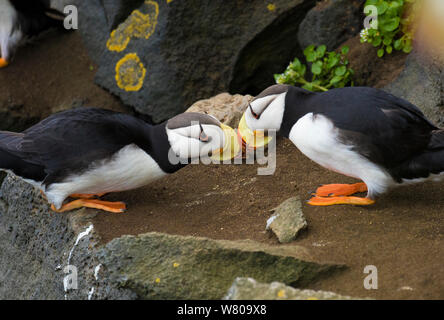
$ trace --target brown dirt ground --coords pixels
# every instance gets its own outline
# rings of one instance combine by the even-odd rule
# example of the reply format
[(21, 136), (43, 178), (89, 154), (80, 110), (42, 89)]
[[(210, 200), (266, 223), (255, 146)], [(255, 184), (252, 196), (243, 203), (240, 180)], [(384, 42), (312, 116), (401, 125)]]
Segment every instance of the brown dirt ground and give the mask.
[(95, 106), (122, 112), (130, 112), (129, 108), (125, 107), (118, 99), (94, 84), (94, 78), (96, 67), (87, 54), (79, 34), (51, 31), (23, 48), (19, 49), (12, 63), (6, 68), (0, 70), (0, 106), (11, 105), (20, 106), (18, 112), (27, 117), (39, 120), (48, 116), (52, 113), (77, 106)]
[[(349, 266), (348, 270), (331, 278), (321, 280), (310, 287), (314, 289), (330, 290), (347, 295), (385, 299), (444, 299), (444, 188), (444, 184), (425, 183), (395, 190), (382, 197), (371, 207), (342, 206), (314, 207), (304, 204), (303, 208), (309, 227), (293, 244), (307, 247), (316, 260), (343, 263)], [(276, 174), (270, 176), (257, 176), (257, 165), (235, 165), (217, 166), (191, 165), (168, 177), (149, 186), (134, 191), (108, 195), (105, 199), (126, 201), (129, 209), (125, 214), (111, 214), (99, 212), (94, 219), (96, 229), (105, 242), (124, 234), (137, 234), (153, 231), (184, 235), (204, 236), (215, 239), (250, 239), (269, 244), (278, 245), (276, 238), (264, 229), (270, 214), (269, 210), (288, 198), (297, 194), (307, 200), (311, 191), (321, 184), (332, 183), (347, 183), (353, 180), (323, 169), (306, 158), (287, 140), (282, 139), (278, 141)], [(0, 91), (11, 99), (23, 102), (25, 112), (44, 116), (73, 100), (87, 101), (92, 105), (124, 111), (128, 110), (113, 97), (93, 84), (94, 66), (87, 56), (78, 35), (71, 33), (43, 40), (39, 43), (22, 49), (11, 66), (0, 71)], [(379, 289), (371, 291), (363, 289), (363, 270), (366, 265), (378, 266), (379, 280)]]

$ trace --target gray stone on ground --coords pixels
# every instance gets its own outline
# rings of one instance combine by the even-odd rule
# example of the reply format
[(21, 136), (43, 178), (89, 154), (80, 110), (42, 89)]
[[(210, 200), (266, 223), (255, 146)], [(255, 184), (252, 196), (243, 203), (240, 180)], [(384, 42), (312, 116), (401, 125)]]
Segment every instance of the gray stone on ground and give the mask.
[(252, 278), (236, 278), (224, 299), (229, 300), (360, 300), (360, 298), (352, 298), (354, 297), (340, 295), (332, 292), (309, 290), (308, 289), (302, 290), (291, 287), (279, 282), (265, 283), (259, 282)]
[(302, 210), (302, 205), (299, 197), (293, 197), (288, 199), (276, 208), (272, 210), (274, 210), (274, 214), (268, 219), (266, 229), (268, 230), (272, 230), (273, 232), (281, 243), (287, 243), (292, 241), (296, 238), (300, 231), (307, 227), (307, 223)]
[(195, 101), (211, 97), (221, 92), (249, 93), (255, 94), (274, 83), (273, 74), (281, 72), (295, 56), (301, 54), (301, 48), (295, 39), (299, 26), (307, 11), (315, 5), (316, 0), (278, 0), (268, 3), (261, 0), (243, 1), (209, 1), (205, 0), (189, 1), (133, 1), (115, 0), (103, 1), (97, 0), (77, 1), (79, 16), (79, 29), (90, 55), (98, 65), (95, 82), (120, 97), (125, 104), (131, 106), (141, 113), (151, 116), (154, 122), (160, 122), (186, 110)]
[(364, 2), (360, 0), (328, 0), (319, 2), (315, 7), (310, 10), (302, 22), (298, 32), (298, 39), (302, 48), (312, 45), (326, 45), (329, 51), (334, 50), (342, 43), (359, 33), (363, 26), (364, 17), (363, 10), (363, 6)]
[(215, 117), (220, 121), (225, 124), (232, 127), (237, 127), (240, 120), (248, 104), (254, 97), (247, 95), (245, 96), (237, 94), (235, 95), (231, 95), (228, 93), (222, 93), (211, 98), (199, 101), (193, 104), (186, 112), (197, 112), (202, 113), (209, 114)]

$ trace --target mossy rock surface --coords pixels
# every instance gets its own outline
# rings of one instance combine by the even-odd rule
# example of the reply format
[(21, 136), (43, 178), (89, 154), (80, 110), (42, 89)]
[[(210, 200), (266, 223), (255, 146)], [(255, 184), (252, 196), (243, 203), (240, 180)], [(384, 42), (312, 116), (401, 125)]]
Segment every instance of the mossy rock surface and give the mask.
[(155, 233), (149, 233), (138, 236), (125, 236), (114, 240), (107, 244), (99, 253), (99, 259), (106, 268), (112, 282), (118, 282), (121, 286), (137, 293), (138, 297), (144, 299), (221, 299), (225, 294), (236, 277), (253, 277), (263, 282), (279, 281), (288, 284), (305, 286), (321, 276), (343, 269), (343, 266), (311, 262), (305, 249), (297, 246), (267, 246), (250, 240), (240, 241), (213, 240), (186, 236), (177, 236)]

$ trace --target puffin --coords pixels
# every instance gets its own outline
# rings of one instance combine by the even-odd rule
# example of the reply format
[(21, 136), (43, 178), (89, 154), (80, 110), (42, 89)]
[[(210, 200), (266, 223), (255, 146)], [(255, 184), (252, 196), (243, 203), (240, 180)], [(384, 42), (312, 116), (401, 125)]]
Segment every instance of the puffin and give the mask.
[(5, 67), (9, 64), (19, 46), (25, 43), (27, 39), (31, 38), (52, 27), (63, 27), (64, 14), (50, 7), (50, 0), (0, 0), (0, 68)]
[[(377, 196), (397, 186), (444, 178), (444, 130), (439, 128), (426, 118), (419, 108), (407, 101), (382, 90), (368, 87), (349, 87), (333, 89), (322, 93), (312, 92), (295, 86), (279, 84), (267, 88), (251, 101), (241, 119), (238, 130), (239, 136), (253, 148), (266, 145), (271, 137), (266, 136), (269, 130), (273, 130), (279, 135), (290, 139), (295, 146), (306, 156), (324, 168), (363, 181), (352, 184), (331, 184), (320, 186), (308, 202), (310, 205), (323, 206), (340, 204), (369, 205), (374, 203)], [(353, 194), (367, 192), (364, 198)], [(256, 146), (256, 137), (259, 142)]]
[[(81, 107), (54, 114), (26, 130), (20, 133), (0, 131), (0, 170), (11, 173), (38, 188), (50, 204), (53, 211), (63, 212), (84, 207), (119, 213), (125, 211), (126, 205), (122, 202), (101, 201), (100, 197), (110, 192), (118, 192), (138, 188), (177, 171), (197, 159), (202, 159), (206, 157), (214, 163), (231, 159), (238, 153), (239, 147), (236, 132), (210, 115), (192, 112), (180, 114), (160, 124), (152, 125), (139, 118), (126, 114), (98, 108)], [(65, 202), (68, 197), (73, 200)]]

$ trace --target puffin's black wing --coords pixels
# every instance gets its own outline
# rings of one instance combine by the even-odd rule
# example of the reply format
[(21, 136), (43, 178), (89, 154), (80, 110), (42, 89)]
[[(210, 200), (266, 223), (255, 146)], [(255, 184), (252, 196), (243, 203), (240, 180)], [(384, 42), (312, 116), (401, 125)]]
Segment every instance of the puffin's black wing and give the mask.
[(73, 172), (80, 172), (86, 169), (95, 161), (109, 159), (118, 151), (125, 146), (133, 143), (144, 148), (150, 148), (144, 144), (150, 143), (147, 136), (151, 126), (140, 120), (131, 116), (107, 110), (92, 108), (79, 108), (55, 114), (23, 132), (20, 147), (11, 152), (30, 164), (44, 167), (47, 176), (44, 182), (48, 184), (55, 182)]
[(363, 87), (336, 89), (319, 95), (309, 100), (315, 110), (329, 118), (340, 131), (340, 136), (344, 143), (354, 146), (355, 150), (372, 161), (390, 170), (417, 156), (427, 149), (430, 142), (433, 130), (437, 129), (423, 114), (418, 108), (406, 101), (381, 90)]

